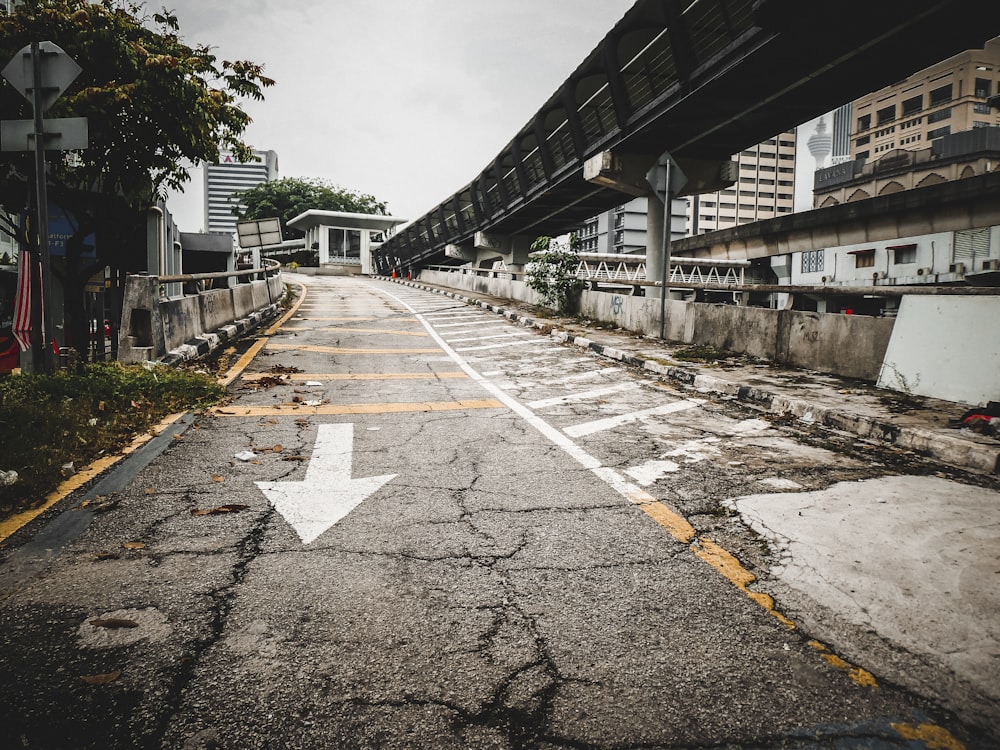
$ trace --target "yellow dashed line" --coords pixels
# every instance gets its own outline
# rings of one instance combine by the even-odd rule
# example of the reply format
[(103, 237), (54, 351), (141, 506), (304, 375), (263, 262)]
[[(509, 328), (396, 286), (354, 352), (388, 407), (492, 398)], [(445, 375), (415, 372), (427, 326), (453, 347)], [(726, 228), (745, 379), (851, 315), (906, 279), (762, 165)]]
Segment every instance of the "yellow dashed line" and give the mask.
[[(328, 327), (320, 327), (308, 330), (336, 332), (366, 334), (374, 334), (396, 336), (426, 337), (429, 335), (424, 331), (404, 331), (396, 329), (376, 329)], [(299, 327), (299, 331), (304, 330)]]
[(763, 608), (789, 629), (795, 629), (795, 623), (776, 609), (773, 598), (767, 594), (749, 590), (748, 586), (756, 580), (756, 576), (745, 568), (733, 555), (711, 540), (702, 536), (698, 541), (691, 545), (691, 550), (700, 558), (716, 570), (738, 589)]
[(0, 541), (4, 540), (26, 525), (60, 501), (98, 476), (103, 472), (137, 450), (172, 425), (176, 421), (184, 414), (175, 414), (166, 418), (149, 431), (134, 439), (120, 454), (99, 459), (60, 484), (56, 490), (46, 496), (42, 504), (37, 507), (10, 517), (0, 523)]
[(282, 344), (268, 343), (268, 348), (278, 350), (294, 350), (315, 353), (342, 354), (416, 354), (441, 353), (441, 349), (435, 348), (404, 349), (400, 348), (390, 349), (366, 349), (331, 347), (317, 346), (310, 346), (298, 344)]
[(890, 726), (906, 740), (915, 741), (921, 741), (925, 743), (927, 750), (965, 750), (965, 745), (954, 737), (944, 728), (930, 724), (923, 724), (916, 726), (894, 723)]
[(233, 406), (217, 407), (211, 411), (212, 415), (227, 417), (251, 417), (293, 415), (323, 416), (332, 415), (370, 414), (452, 411), (505, 408), (501, 402), (492, 399), (449, 402), (383, 403), (338, 405), (328, 404), (316, 406), (307, 406), (299, 404), (280, 404), (272, 406), (250, 407), (237, 407)]
[[(468, 375), (463, 372), (444, 372), (440, 373), (391, 373), (323, 374), (293, 373), (279, 375), (291, 381), (349, 381), (354, 380), (365, 381), (388, 380), (422, 380), (445, 379), (467, 379)], [(253, 381), (275, 376), (273, 373), (265, 373), (244, 374), (243, 381)]]

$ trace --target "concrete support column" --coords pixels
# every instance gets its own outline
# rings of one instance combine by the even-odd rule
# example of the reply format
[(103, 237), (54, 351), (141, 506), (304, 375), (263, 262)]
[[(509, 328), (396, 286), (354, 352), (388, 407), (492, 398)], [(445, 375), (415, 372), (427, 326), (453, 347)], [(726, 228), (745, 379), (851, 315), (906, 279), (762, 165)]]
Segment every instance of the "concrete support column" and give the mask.
[[(648, 198), (647, 222), (646, 271), (646, 281), (660, 281), (663, 273), (664, 255), (663, 249), (664, 225), (663, 217), (665, 205), (659, 194), (650, 194)], [(666, 291), (661, 287), (645, 287), (646, 295), (651, 298), (660, 298)]]

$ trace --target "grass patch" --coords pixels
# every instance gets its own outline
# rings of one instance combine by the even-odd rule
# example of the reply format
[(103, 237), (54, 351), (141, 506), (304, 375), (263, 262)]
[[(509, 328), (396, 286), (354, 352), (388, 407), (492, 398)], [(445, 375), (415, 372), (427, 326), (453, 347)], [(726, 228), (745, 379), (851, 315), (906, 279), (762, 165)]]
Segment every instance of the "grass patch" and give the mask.
[(16, 375), (0, 379), (0, 472), (17, 471), (17, 481), (0, 486), (0, 518), (36, 506), (65, 479), (61, 468), (72, 461), (79, 468), (106, 453), (117, 452), (135, 437), (170, 414), (209, 405), (223, 398), (224, 390), (215, 380), (205, 374), (163, 367), (125, 366), (114, 363), (99, 363), (86, 366), (75, 372), (61, 372), (55, 375)]

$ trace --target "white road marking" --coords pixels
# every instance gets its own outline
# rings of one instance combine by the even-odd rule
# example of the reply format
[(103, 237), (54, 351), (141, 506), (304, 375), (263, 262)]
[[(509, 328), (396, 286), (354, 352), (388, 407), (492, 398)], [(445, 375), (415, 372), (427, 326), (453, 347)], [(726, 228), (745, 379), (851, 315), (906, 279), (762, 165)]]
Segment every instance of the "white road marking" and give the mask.
[(679, 412), (696, 407), (704, 403), (704, 400), (694, 399), (686, 399), (661, 406), (580, 424), (564, 428), (564, 432), (571, 437), (580, 437), (616, 428), (622, 425), (641, 420), (645, 418)]
[(559, 396), (535, 401), (527, 403), (528, 408), (535, 410), (543, 409), (548, 407), (567, 403), (575, 401), (582, 401), (594, 399), (613, 394), (636, 389), (640, 386), (635, 383), (622, 383), (604, 388), (595, 389), (588, 391), (566, 394)]
[(507, 339), (516, 338), (533, 335), (528, 332), (506, 332), (506, 333), (481, 336), (467, 336), (463, 338), (450, 338), (446, 339), (450, 344), (497, 339)]
[(511, 341), (503, 343), (470, 347), (462, 347), (454, 349), (457, 352), (464, 352), (490, 350), (495, 349), (532, 344), (536, 343), (536, 339), (532, 338), (531, 340)]

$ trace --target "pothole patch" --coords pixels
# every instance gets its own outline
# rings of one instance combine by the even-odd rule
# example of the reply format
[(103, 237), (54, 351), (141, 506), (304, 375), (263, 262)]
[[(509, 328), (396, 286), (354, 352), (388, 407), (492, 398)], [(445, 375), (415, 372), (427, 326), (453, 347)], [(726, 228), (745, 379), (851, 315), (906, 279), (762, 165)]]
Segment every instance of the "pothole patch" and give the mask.
[(158, 642), (166, 639), (172, 630), (166, 615), (155, 608), (145, 609), (121, 609), (89, 617), (81, 624), (78, 632), (80, 645), (87, 648), (107, 648), (127, 646), (141, 641)]

